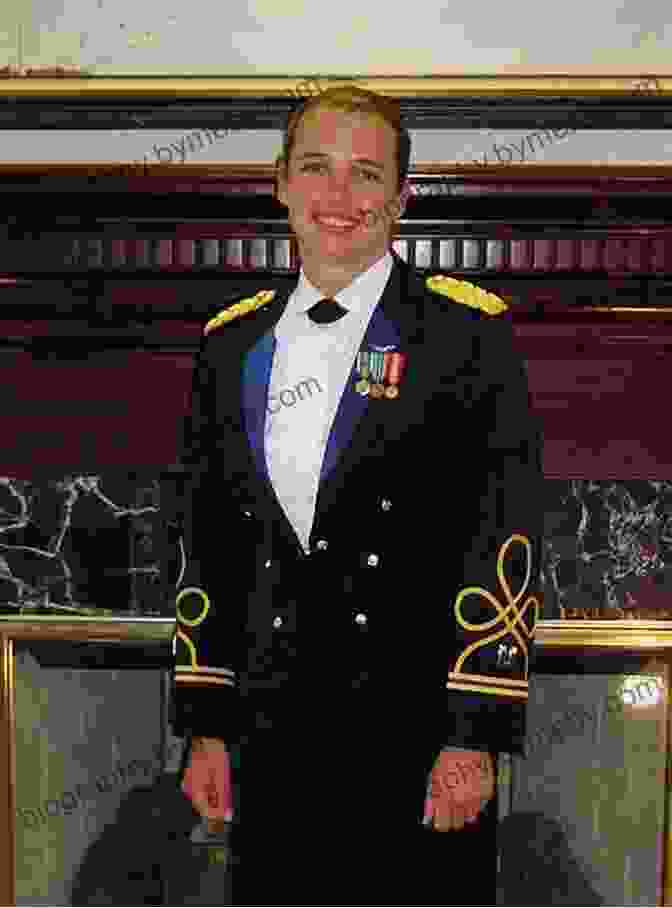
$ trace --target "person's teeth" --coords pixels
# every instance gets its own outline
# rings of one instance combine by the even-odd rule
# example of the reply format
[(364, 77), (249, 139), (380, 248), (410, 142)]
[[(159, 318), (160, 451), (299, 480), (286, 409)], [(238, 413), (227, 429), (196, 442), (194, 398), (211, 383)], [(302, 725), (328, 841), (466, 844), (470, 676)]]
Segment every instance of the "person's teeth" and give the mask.
[(329, 224), (336, 226), (353, 226), (355, 222), (349, 221), (342, 221), (338, 219), (334, 218), (326, 217), (318, 217), (319, 221), (324, 223)]

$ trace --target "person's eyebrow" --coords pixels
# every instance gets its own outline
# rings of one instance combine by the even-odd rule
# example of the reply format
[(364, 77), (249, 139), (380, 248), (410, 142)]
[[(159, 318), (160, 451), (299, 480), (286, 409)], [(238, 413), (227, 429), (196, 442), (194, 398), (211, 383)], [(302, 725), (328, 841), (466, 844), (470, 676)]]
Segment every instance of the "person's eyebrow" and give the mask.
[[(373, 167), (381, 171), (384, 171), (384, 166), (378, 162), (367, 158), (355, 158), (353, 163), (358, 164), (362, 164)], [(297, 157), (300, 161), (309, 158), (313, 158), (328, 159), (329, 155), (321, 152), (305, 152)]]

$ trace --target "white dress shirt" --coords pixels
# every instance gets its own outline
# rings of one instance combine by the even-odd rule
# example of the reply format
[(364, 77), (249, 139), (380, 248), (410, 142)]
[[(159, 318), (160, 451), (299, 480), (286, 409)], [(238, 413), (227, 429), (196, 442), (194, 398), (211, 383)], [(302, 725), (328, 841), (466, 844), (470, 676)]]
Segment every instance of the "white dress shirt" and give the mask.
[(339, 403), (371, 317), (388, 281), (393, 265), (390, 251), (332, 298), (349, 311), (332, 324), (318, 324), (311, 321), (306, 311), (326, 295), (308, 281), (302, 267), (297, 286), (275, 328), (276, 347), (272, 365), (264, 436), (269, 475), (276, 494), (305, 551), (309, 554), (309, 539), (313, 523), (321, 468), (329, 436)]

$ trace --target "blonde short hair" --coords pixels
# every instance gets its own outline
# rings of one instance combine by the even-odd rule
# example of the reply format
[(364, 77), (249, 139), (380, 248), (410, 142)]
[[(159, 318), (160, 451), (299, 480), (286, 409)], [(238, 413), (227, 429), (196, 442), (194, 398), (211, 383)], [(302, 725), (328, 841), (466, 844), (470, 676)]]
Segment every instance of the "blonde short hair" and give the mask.
[(332, 87), (321, 91), (304, 101), (298, 109), (291, 112), (283, 134), (283, 148), (276, 161), (276, 172), (281, 169), (287, 174), (290, 158), (299, 124), (305, 114), (318, 108), (323, 108), (350, 113), (361, 113), (379, 116), (394, 129), (397, 139), (398, 190), (401, 190), (408, 173), (411, 145), (410, 135), (402, 124), (399, 102), (369, 90), (349, 85)]

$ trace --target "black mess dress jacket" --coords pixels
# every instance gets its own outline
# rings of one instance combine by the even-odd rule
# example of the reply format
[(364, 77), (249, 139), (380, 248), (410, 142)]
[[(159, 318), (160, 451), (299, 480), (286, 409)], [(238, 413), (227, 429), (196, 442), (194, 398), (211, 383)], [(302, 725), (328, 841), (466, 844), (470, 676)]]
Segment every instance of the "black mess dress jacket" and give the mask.
[[(177, 735), (221, 737), (230, 743), (301, 709), (305, 727), (359, 698), (371, 715), (388, 713), (405, 740), (431, 725), (431, 734), (417, 736), (427, 760), (446, 745), (493, 752), (520, 752), (534, 627), (542, 606), (539, 587), (543, 513), (542, 439), (538, 419), (532, 411), (525, 366), (515, 349), (510, 314), (498, 298), (463, 282), (424, 279), (393, 252), (394, 267), (370, 323), (335, 417), (322, 468), (309, 554), (305, 554), (270, 484), (263, 448), (264, 423), (275, 340), (273, 332), (293, 288), (227, 301), (223, 314), (207, 322), (194, 367), (190, 407), (182, 438), (181, 537), (182, 566), (176, 591), (174, 725)], [(363, 394), (362, 362), (369, 365), (368, 381), (384, 390)], [(380, 365), (389, 353), (402, 353), (394, 368)]]

